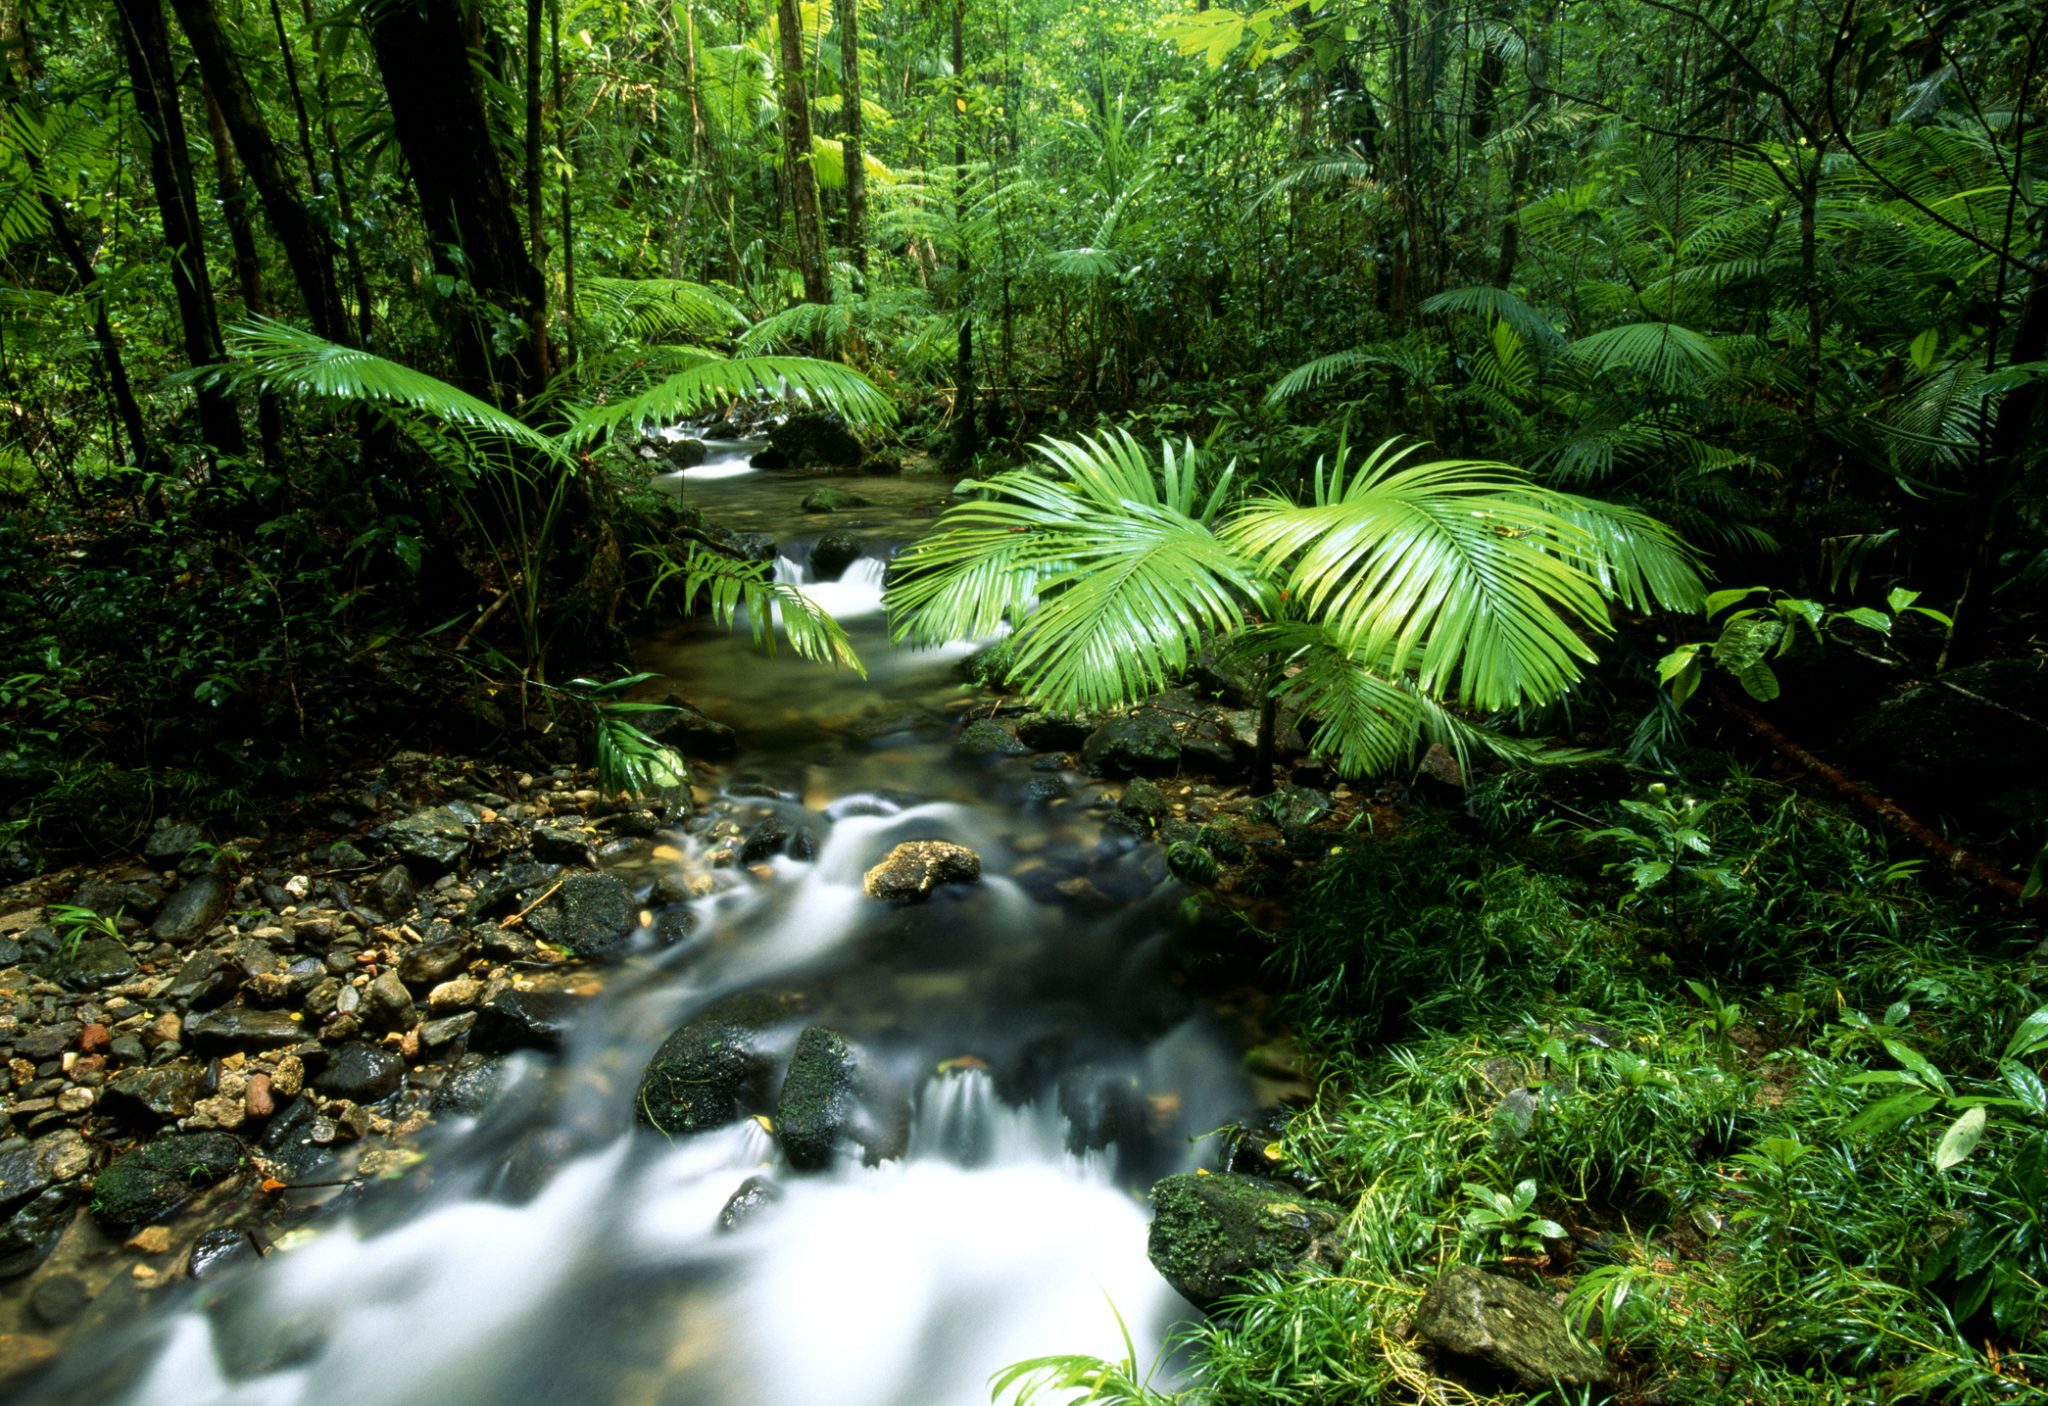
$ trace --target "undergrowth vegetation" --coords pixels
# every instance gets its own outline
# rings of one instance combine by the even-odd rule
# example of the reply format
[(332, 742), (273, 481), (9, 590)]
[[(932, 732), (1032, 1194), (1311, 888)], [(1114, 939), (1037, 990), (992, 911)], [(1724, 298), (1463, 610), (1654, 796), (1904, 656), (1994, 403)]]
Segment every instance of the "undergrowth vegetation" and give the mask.
[[(2040, 1398), (2048, 1259), (2040, 1225), (2048, 1164), (2048, 959), (2031, 927), (1987, 916), (1888, 852), (1882, 839), (1777, 783), (1731, 772), (1623, 805), (1565, 794), (1556, 780), (1524, 772), (1474, 792), (1465, 817), (1423, 814), (1396, 833), (1356, 837), (1325, 863), (1270, 950), (1318, 1090), (1264, 1150), (1275, 1175), (1347, 1208), (1340, 1268), (1262, 1277), (1185, 1335), (1186, 1381), (1177, 1391), (1149, 1384), (1141, 1362), (1049, 1359), (1035, 1380), (1099, 1388), (1101, 1400), (1267, 1403), (1531, 1401), (1495, 1384), (1450, 1380), (1409, 1329), (1426, 1284), (1452, 1264), (1477, 1264), (1545, 1290), (1609, 1357), (1617, 1383), (1584, 1399), (1629, 1402), (1993, 1402)], [(1720, 874), (1638, 886), (1601, 830), (1653, 825), (1638, 812), (1687, 803)]]

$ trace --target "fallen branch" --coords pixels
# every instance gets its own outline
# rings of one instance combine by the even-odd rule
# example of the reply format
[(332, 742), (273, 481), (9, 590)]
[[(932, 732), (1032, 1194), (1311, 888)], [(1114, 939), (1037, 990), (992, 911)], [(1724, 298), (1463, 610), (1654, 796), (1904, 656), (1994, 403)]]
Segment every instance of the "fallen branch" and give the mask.
[(509, 929), (521, 924), (528, 914), (547, 900), (563, 887), (565, 880), (559, 880), (548, 889), (518, 912), (500, 921), (500, 929)]
[(1728, 694), (1718, 683), (1710, 688), (1716, 702), (1777, 752), (1795, 762), (1845, 798), (1926, 849), (1953, 870), (1970, 875), (2018, 906), (2029, 905), (2023, 894), (2021, 882), (1984, 859), (1956, 845), (1907, 813), (1893, 800), (1874, 793), (1792, 741), (1782, 731)]

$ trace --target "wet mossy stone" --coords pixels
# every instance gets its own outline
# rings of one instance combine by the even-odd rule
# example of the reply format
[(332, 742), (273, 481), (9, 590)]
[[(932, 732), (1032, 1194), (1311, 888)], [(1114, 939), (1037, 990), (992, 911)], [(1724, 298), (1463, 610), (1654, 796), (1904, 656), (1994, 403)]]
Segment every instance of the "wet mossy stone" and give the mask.
[(575, 875), (565, 880), (558, 894), (527, 918), (536, 935), (583, 958), (612, 956), (623, 950), (638, 924), (638, 913), (628, 885), (614, 875), (600, 873)]
[(1164, 1278), (1192, 1304), (1207, 1311), (1225, 1296), (1245, 1289), (1247, 1275), (1260, 1270), (1281, 1272), (1312, 1263), (1334, 1270), (1342, 1258), (1335, 1234), (1345, 1214), (1341, 1208), (1262, 1178), (1233, 1174), (1184, 1173), (1165, 1178), (1152, 1187), (1153, 1218), (1148, 1239), (1148, 1256)]
[(383, 836), (393, 851), (423, 878), (435, 878), (455, 868), (467, 852), (470, 838), (469, 826), (445, 805), (421, 809), (387, 827)]
[[(769, 431), (769, 447), (780, 459), (779, 467), (798, 469), (823, 468), (853, 468), (860, 464), (866, 453), (865, 447), (844, 421), (835, 416), (817, 412), (797, 412)], [(763, 456), (756, 456), (757, 465)]]
[(1128, 784), (1116, 803), (1119, 812), (1155, 827), (1166, 818), (1169, 808), (1167, 799), (1156, 782), (1143, 778), (1136, 778)]
[(972, 756), (1023, 756), (1031, 750), (1013, 732), (990, 719), (977, 719), (970, 722), (962, 729), (955, 742), (955, 749)]
[(1147, 712), (1108, 721), (1089, 735), (1082, 747), (1081, 760), (1087, 766), (1112, 776), (1168, 775), (1177, 769), (1183, 746), (1173, 727), (1165, 719)]
[(810, 564), (814, 577), (820, 582), (838, 580), (852, 563), (865, 554), (860, 540), (846, 533), (834, 532), (824, 536), (813, 547), (810, 556)]
[(775, 1071), (763, 1034), (788, 1014), (786, 1003), (769, 993), (743, 993), (714, 1004), (677, 1029), (665, 1040), (647, 1065), (637, 1094), (635, 1116), (642, 1123), (674, 1137), (716, 1128), (767, 1108), (767, 1092)]
[(1099, 720), (1082, 715), (1053, 712), (1033, 712), (1021, 717), (1016, 724), (1016, 735), (1030, 748), (1041, 751), (1069, 751), (1079, 749), (1099, 724)]
[(1468, 1266), (1455, 1266), (1437, 1279), (1425, 1294), (1413, 1320), (1418, 1333), (1442, 1352), (1482, 1365), (1533, 1392), (1562, 1385), (1575, 1388), (1603, 1384), (1612, 1377), (1604, 1357), (1573, 1333), (1562, 1313), (1547, 1297), (1515, 1281)]
[(1007, 683), (1014, 659), (1014, 649), (1007, 639), (976, 650), (957, 665), (956, 670), (961, 676), (985, 687), (1000, 688)]
[(208, 1132), (163, 1137), (119, 1157), (102, 1170), (94, 1182), (91, 1213), (109, 1233), (122, 1237), (172, 1214), (198, 1191), (233, 1175), (245, 1161), (242, 1145), (228, 1134)]
[(975, 851), (949, 841), (908, 841), (894, 847), (882, 860), (863, 875), (863, 890), (869, 898), (913, 903), (926, 898), (941, 884), (978, 882), (981, 874), (981, 862)]
[(800, 507), (806, 513), (831, 513), (851, 510), (871, 506), (870, 501), (849, 490), (835, 486), (828, 485), (815, 488), (801, 500)]
[(813, 1025), (802, 1032), (782, 1084), (773, 1117), (774, 1127), (790, 1166), (800, 1171), (818, 1171), (829, 1166), (835, 1145), (846, 1134), (857, 1111), (858, 1065), (852, 1048), (839, 1032)]

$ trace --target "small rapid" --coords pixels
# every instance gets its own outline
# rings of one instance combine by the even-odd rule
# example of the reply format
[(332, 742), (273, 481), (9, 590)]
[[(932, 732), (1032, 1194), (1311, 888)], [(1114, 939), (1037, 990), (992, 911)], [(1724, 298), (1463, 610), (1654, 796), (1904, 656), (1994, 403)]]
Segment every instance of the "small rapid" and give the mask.
[[(962, 695), (950, 663), (972, 645), (917, 654), (890, 646), (880, 600), (888, 550), (923, 525), (885, 510), (865, 524), (869, 551), (833, 581), (816, 581), (800, 534), (787, 533), (774, 578), (804, 590), (845, 624), (871, 669), (869, 685), (687, 623), (640, 641), (642, 663), (747, 739), (693, 821), (606, 859), (642, 893), (679, 891), (621, 962), (597, 973), (559, 1054), (510, 1056), (480, 1113), (445, 1117), (418, 1138), (422, 1163), (308, 1221), (262, 1262), (158, 1294), (152, 1312), (106, 1327), (40, 1384), (30, 1401), (231, 1406), (534, 1403), (875, 1406), (987, 1402), (989, 1376), (1022, 1357), (1086, 1351), (1121, 1358), (1128, 1327), (1145, 1362), (1186, 1309), (1147, 1261), (1145, 1190), (1156, 1177), (1195, 1165), (1204, 1136), (1249, 1106), (1236, 1052), (1175, 972), (1172, 940), (1181, 896), (1154, 848), (1100, 826), (1085, 776), (955, 755), (949, 737)], [(762, 1118), (675, 1140), (633, 1125), (635, 1082), (663, 1036), (722, 998), (767, 991), (793, 1012), (765, 1036), (785, 1060), (804, 1026), (826, 1025), (856, 1044), (911, 1110), (902, 1153), (870, 1164), (849, 1147), (822, 1173), (792, 1171)], [(927, 903), (898, 908), (863, 896), (863, 872), (903, 840), (951, 840), (981, 856), (981, 882), (943, 887)], [(801, 483), (712, 461), (681, 473), (699, 491), (782, 492), (789, 521)], [(771, 831), (793, 837), (766, 856), (743, 857), (749, 838)]]

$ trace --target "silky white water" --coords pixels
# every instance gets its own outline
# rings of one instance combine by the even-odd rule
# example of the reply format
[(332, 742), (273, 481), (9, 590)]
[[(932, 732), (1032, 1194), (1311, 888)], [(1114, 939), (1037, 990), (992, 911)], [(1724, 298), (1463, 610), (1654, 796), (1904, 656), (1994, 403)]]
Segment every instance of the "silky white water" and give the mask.
[[(1147, 1363), (1175, 1320), (1191, 1314), (1148, 1264), (1144, 1191), (1154, 1178), (1197, 1162), (1200, 1136), (1245, 1110), (1247, 1092), (1233, 1052), (1173, 981), (1165, 956), (1179, 898), (1154, 848), (1103, 831), (1086, 807), (1087, 783), (1050, 802), (1020, 800), (1028, 762), (990, 764), (952, 754), (944, 708), (960, 694), (945, 653), (892, 652), (881, 615), (881, 551), (821, 587), (793, 554), (776, 571), (846, 621), (878, 686), (691, 631), (642, 643), (642, 660), (748, 739), (711, 816), (744, 828), (771, 816), (812, 836), (808, 855), (716, 869), (688, 939), (663, 949), (647, 936), (583, 1009), (560, 1056), (518, 1055), (510, 1079), (481, 1116), (446, 1119), (422, 1137), (427, 1177), (378, 1189), (309, 1222), (295, 1245), (205, 1284), (160, 1292), (152, 1312), (73, 1348), (30, 1401), (148, 1406), (363, 1406), (367, 1403), (689, 1403), (693, 1406), (904, 1406), (987, 1402), (989, 1375), (1024, 1357), (1084, 1351), (1121, 1358), (1127, 1326)], [(757, 1120), (674, 1141), (631, 1123), (639, 1070), (667, 1032), (712, 1001), (739, 991), (773, 991), (797, 1010), (771, 1037), (785, 1053), (806, 1023), (842, 1031), (912, 1099), (905, 1154), (868, 1167), (850, 1147), (828, 1173), (794, 1174)], [(897, 842), (946, 838), (977, 850), (984, 879), (901, 909), (863, 897), (860, 876)], [(663, 838), (675, 865), (704, 872), (717, 832), (704, 824)], [(728, 1232), (719, 1220), (733, 1194), (758, 1175), (781, 1191)], [(1076, 912), (1047, 879), (1070, 872), (1121, 903)], [(1114, 1109), (1106, 1125), (1075, 1116), (1080, 1107)]]

